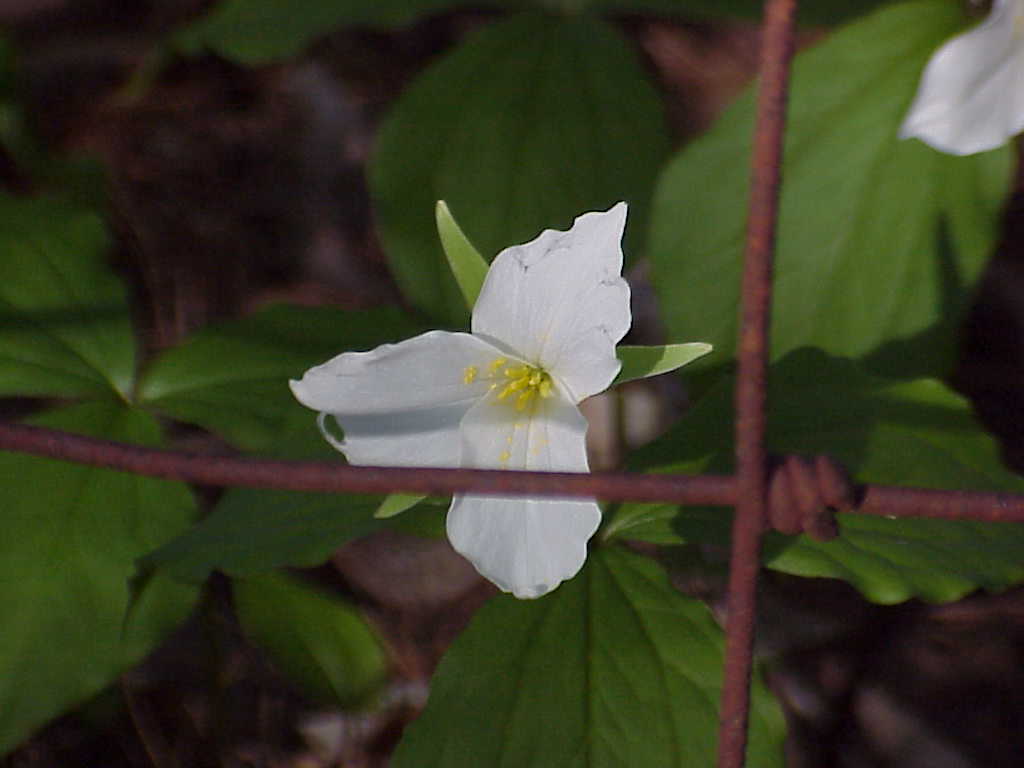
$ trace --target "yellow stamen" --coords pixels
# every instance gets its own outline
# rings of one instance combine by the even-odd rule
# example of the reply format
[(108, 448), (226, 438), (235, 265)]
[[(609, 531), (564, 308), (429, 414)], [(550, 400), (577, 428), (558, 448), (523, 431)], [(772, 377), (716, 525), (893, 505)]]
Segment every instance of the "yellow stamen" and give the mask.
[[(490, 381), (490, 391), (495, 393), (493, 403), (507, 402), (514, 405), (515, 411), (524, 412), (540, 398), (549, 398), (553, 391), (553, 383), (549, 374), (541, 368), (533, 365), (516, 362), (510, 365), (506, 357), (498, 357), (486, 365), (486, 372), (481, 373), (477, 366), (469, 366), (464, 369), (463, 382), (468, 385), (481, 378)], [(516, 428), (520, 427), (521, 423), (515, 423)]]
[(511, 394), (530, 385), (527, 377), (523, 376), (515, 379), (506, 385), (502, 391), (497, 396), (497, 400), (502, 400)]
[(518, 397), (516, 401), (516, 410), (522, 412), (536, 395), (536, 389), (529, 389)]

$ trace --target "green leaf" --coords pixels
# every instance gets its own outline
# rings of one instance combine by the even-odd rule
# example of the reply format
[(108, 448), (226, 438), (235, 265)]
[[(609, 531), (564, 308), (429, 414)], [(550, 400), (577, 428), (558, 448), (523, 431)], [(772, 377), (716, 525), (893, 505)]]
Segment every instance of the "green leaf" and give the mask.
[(455, 49), (420, 75), (401, 98), (380, 131), (370, 175), (380, 235), (398, 285), (414, 304), (449, 326), (463, 326), (468, 314), (438, 244), (432, 213), (436, 200), (446, 200), (466, 234), (488, 259), (505, 247), (534, 239), (544, 228), (566, 229), (576, 215), (627, 200), (631, 206), (626, 250), (634, 250), (645, 227), (646, 208), (652, 183), (669, 146), (660, 101), (626, 41), (609, 25), (589, 17), (562, 18), (525, 13), (490, 25), (469, 36)]
[[(343, 26), (364, 25), (385, 27), (407, 24), (421, 17), (441, 12), (451, 7), (463, 4), (463, 0), (312, 0), (224, 0), (213, 7), (211, 12), (178, 31), (172, 39), (173, 48), (187, 55), (195, 55), (211, 51), (238, 63), (252, 65), (265, 64), (298, 55), (314, 41)], [(498, 4), (484, 0), (473, 5)]]
[(617, 385), (628, 381), (655, 376), (675, 370), (711, 352), (711, 345), (698, 342), (690, 343), (653, 346), (618, 346), (615, 353), (623, 366), (612, 385)]
[(201, 330), (179, 347), (167, 351), (151, 365), (140, 385), (139, 396), (143, 403), (175, 419), (197, 424), (248, 450), (268, 449), (279, 436), (289, 418), (301, 419), (303, 414), (312, 418), (311, 412), (298, 404), (288, 388), (288, 379), (301, 377), (306, 369), (346, 351), (370, 349), (382, 343), (396, 341), (415, 334), (419, 329), (395, 308), (352, 311), (279, 305), (240, 319)]
[(471, 313), (488, 272), (488, 264), (468, 239), (452, 216), (445, 201), (438, 201), (436, 205), (435, 216), (439, 236), (448, 264), (469, 309)]
[[(418, 720), (410, 725), (392, 761), (395, 768), (446, 766), (520, 766), (564, 768), (606, 766), (701, 768), (714, 765), (723, 645), (722, 633), (703, 604), (678, 594), (669, 584), (660, 565), (614, 547), (592, 551), (582, 574), (537, 601), (518, 601), (502, 594), (488, 603), (451, 647), (435, 673), (427, 706)], [(783, 722), (779, 710), (758, 680), (754, 680), (749, 765), (782, 767)]]
[(132, 389), (135, 361), (134, 341), (123, 287), (104, 261), (110, 241), (103, 223), (94, 213), (48, 198), (23, 199), (0, 194), (0, 346), (0, 395), (56, 396), (111, 395), (128, 398)]
[[(342, 543), (380, 528), (382, 523), (374, 519), (374, 513), (381, 504), (381, 496), (297, 492), (239, 487), (226, 491), (210, 515), (177, 538), (146, 556), (140, 564), (143, 573), (164, 573), (184, 582), (203, 582), (212, 570), (220, 570), (232, 576), (253, 577), (284, 566), (309, 567), (322, 564)], [(316, 428), (314, 413), (308, 411), (290, 414), (286, 425), (276, 436), (271, 453), (275, 458), (342, 461), (342, 457), (324, 441)]]
[[(10, 750), (48, 720), (94, 696), (147, 653), (187, 615), (196, 597), (196, 589), (156, 579), (141, 596), (129, 622), (125, 624), (129, 580), (136, 558), (181, 530), (194, 514), (194, 502), (188, 489), (182, 484), (16, 454), (0, 453), (0, 507), (3, 511), (4, 535), (0, 544), (0, 601), (6, 617), (0, 641), (0, 754)], [(147, 445), (159, 443), (159, 427), (149, 416), (109, 401), (49, 412), (31, 421), (36, 425)]]
[[(848, 357), (870, 356), (873, 370), (904, 377), (946, 374), (955, 353), (957, 328), (978, 277), (995, 244), (1014, 161), (1010, 148), (970, 157), (944, 156), (915, 140), (899, 141), (896, 132), (915, 92), (922, 68), (939, 45), (965, 24), (960, 2), (921, 0), (890, 6), (844, 29), (796, 58), (791, 92), (772, 320), (772, 353), (776, 359), (805, 344)], [(654, 281), (670, 336), (713, 342), (719, 361), (734, 356), (753, 117), (753, 95), (749, 92), (722, 117), (712, 131), (683, 150), (664, 172), (655, 197), (650, 243)]]
[(249, 577), (287, 566), (310, 567), (320, 565), (345, 542), (380, 529), (373, 515), (380, 503), (380, 496), (359, 496), (238, 488), (227, 492), (210, 516), (174, 540), (146, 556), (141, 563), (143, 570), (166, 574), (179, 581), (197, 583), (203, 582), (214, 569), (233, 576)]
[(283, 574), (273, 573), (233, 581), (234, 606), (243, 630), (250, 639), (268, 653), (280, 670), (323, 705), (349, 707), (360, 704), (377, 689), (386, 676), (386, 660), (379, 641), (360, 613), (346, 601)]
[(381, 505), (381, 497), (237, 488), (228, 491), (209, 517), (164, 546), (146, 556), (140, 563), (143, 573), (162, 573), (182, 582), (201, 583), (215, 569), (236, 577), (251, 577), (282, 567), (312, 567), (324, 563), (333, 552), (348, 541), (390, 527), (418, 535), (435, 536), (442, 530), (446, 506), (419, 503), (415, 511), (401, 516), (400, 523), (388, 525), (374, 514)]
[[(1024, 492), (1024, 480), (1002, 466), (997, 445), (974, 420), (969, 404), (938, 381), (928, 379), (894, 382), (867, 376), (851, 361), (831, 358), (815, 350), (798, 350), (771, 368), (768, 444), (773, 454), (829, 454), (844, 464), (858, 482), (948, 489)], [(876, 603), (894, 603), (916, 596), (931, 601), (952, 601), (977, 588), (1000, 589), (1024, 579), (1024, 525), (903, 518), (895, 519), (850, 514), (840, 516), (841, 538), (823, 544), (804, 537), (771, 536), (766, 552), (766, 565), (788, 573), (845, 579)], [(732, 471), (733, 444), (729, 425), (733, 423), (732, 386), (729, 382), (709, 392), (680, 425), (636, 457), (634, 467), (687, 473)], [(626, 505), (618, 509), (605, 535), (668, 541), (728, 542), (730, 514), (722, 510), (676, 509), (667, 505)]]
[[(140, 564), (141, 575), (161, 573), (185, 582), (203, 582), (212, 570), (220, 570), (232, 576), (249, 577), (287, 566), (310, 567), (323, 563), (338, 547), (354, 538), (386, 528), (399, 528), (407, 532), (431, 536), (443, 529), (443, 517), (448, 507), (425, 502), (393, 521), (377, 519), (375, 514), (385, 500), (379, 495), (312, 493), (239, 487), (226, 491), (210, 515), (177, 538), (143, 558)], [(304, 409), (289, 413), (285, 425), (275, 436), (269, 455), (283, 459), (343, 461), (342, 457), (324, 441), (316, 427), (314, 413)]]

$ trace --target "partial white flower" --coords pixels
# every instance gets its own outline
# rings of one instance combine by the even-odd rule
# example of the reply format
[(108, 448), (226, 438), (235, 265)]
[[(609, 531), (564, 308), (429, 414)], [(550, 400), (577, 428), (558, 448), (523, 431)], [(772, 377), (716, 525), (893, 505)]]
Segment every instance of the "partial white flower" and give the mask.
[[(472, 334), (432, 331), (400, 343), (384, 345), (370, 352), (346, 353), (308, 371), (290, 386), (298, 401), (321, 413), (321, 430), (352, 464), (492, 468), (577, 472), (589, 471), (585, 447), (587, 423), (576, 404), (608, 387), (621, 368), (614, 348), (630, 327), (629, 288), (621, 276), (626, 204), (621, 202), (606, 212), (582, 214), (567, 232), (547, 230), (531, 242), (503, 250), (491, 264), (472, 314)], [(452, 545), (500, 588), (524, 599), (541, 596), (576, 574), (585, 562), (587, 543), (602, 519), (598, 505), (590, 500), (481, 496), (455, 495), (448, 513), (447, 530)], [(330, 436), (322, 424), (326, 414), (332, 415), (345, 431), (342, 442)]]
[(993, 149), (1003, 144), (1024, 129), (1024, 0), (994, 0), (989, 16), (979, 25), (947, 42), (933, 55), (924, 72), (916, 97), (900, 129), (900, 138), (917, 137), (937, 150), (956, 155), (968, 155)]

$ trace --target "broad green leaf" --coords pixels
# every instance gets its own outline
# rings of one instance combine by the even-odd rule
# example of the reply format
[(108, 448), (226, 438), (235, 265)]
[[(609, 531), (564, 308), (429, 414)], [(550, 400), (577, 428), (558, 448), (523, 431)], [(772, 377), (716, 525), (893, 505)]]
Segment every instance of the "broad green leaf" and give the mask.
[(696, 342), (692, 343), (652, 346), (619, 346), (616, 350), (617, 358), (622, 362), (622, 367), (612, 385), (620, 384), (629, 381), (663, 374), (677, 369), (711, 352), (711, 345)]
[(204, 581), (213, 569), (233, 576), (249, 577), (287, 566), (311, 567), (323, 564), (338, 547), (346, 542), (382, 528), (372, 515), (380, 503), (380, 497), (237, 488), (226, 493), (211, 515), (183, 534), (144, 558), (141, 565), (145, 572), (164, 573), (179, 581), (197, 583)]
[[(340, 546), (351, 539), (388, 527), (429, 536), (436, 535), (446, 509), (426, 502), (392, 522), (374, 518), (374, 513), (381, 507), (383, 499), (377, 495), (314, 493), (246, 488), (234, 488), (225, 492), (209, 517), (143, 559), (140, 565), (143, 574), (161, 573), (186, 582), (201, 582), (215, 569), (233, 576), (249, 577), (287, 566), (309, 567), (321, 564)], [(306, 412), (290, 412), (284, 426), (276, 435), (270, 454), (276, 458), (310, 460), (335, 460), (342, 464), (343, 458), (323, 440), (315, 425), (315, 414)]]
[(306, 369), (346, 351), (361, 351), (411, 336), (419, 329), (395, 308), (353, 311), (278, 305), (241, 319), (201, 330), (179, 347), (167, 351), (150, 366), (139, 388), (140, 401), (162, 413), (182, 421), (197, 424), (248, 450), (268, 449), (278, 437), (288, 419), (312, 414), (296, 402), (288, 387), (289, 378), (300, 378)]
[(0, 395), (57, 396), (108, 395), (130, 396), (134, 373), (134, 341), (123, 287), (105, 261), (110, 239), (102, 222), (95, 214), (67, 203), (45, 198), (19, 198), (0, 194), (0, 391)]
[(376, 690), (385, 677), (386, 661), (381, 645), (371, 628), (355, 608), (342, 599), (279, 572), (233, 580), (234, 606), (243, 630), (252, 641), (266, 651), (280, 670), (318, 701), (325, 705), (349, 707), (358, 705)]
[(447, 204), (443, 201), (438, 201), (435, 210), (437, 228), (443, 250), (452, 273), (465, 300), (468, 309), (472, 312), (488, 270), (488, 264), (468, 239), (452, 216)]
[[(723, 635), (706, 606), (673, 590), (660, 566), (647, 559), (612, 547), (593, 551), (580, 575), (537, 601), (519, 601), (504, 594), (487, 603), (451, 647), (435, 673), (427, 708), (409, 728), (393, 759), (394, 768), (446, 766), (530, 766), (534, 768), (592, 768), (597, 766), (707, 768), (715, 764), (718, 704), (721, 682)], [(749, 764), (765, 768), (783, 765), (782, 744), (784, 729), (781, 714), (758, 680), (754, 679)]]
[[(314, 41), (343, 26), (364, 25), (385, 27), (406, 24), (420, 17), (438, 13), (461, 4), (463, 0), (301, 0), (222, 0), (206, 15), (178, 31), (172, 39), (172, 47), (188, 56), (211, 51), (236, 62), (251, 65), (264, 64), (298, 55)], [(485, 0), (474, 5), (496, 4)]]
[[(771, 368), (768, 443), (772, 453), (828, 454), (842, 462), (858, 482), (964, 490), (1024, 492), (1024, 480), (1002, 466), (997, 445), (975, 421), (967, 401), (932, 379), (894, 382), (867, 376), (853, 363), (811, 350), (798, 350)], [(852, 584), (874, 602), (895, 603), (912, 597), (948, 602), (978, 588), (1000, 589), (1024, 579), (1024, 525), (903, 518), (896, 519), (850, 514), (840, 516), (841, 538), (819, 544), (805, 537), (772, 536), (766, 551), (767, 566), (796, 575), (840, 578)], [(710, 391), (675, 429), (636, 457), (636, 468), (689, 473), (732, 471), (732, 387), (730, 382)], [(617, 510), (605, 537), (641, 538), (659, 541), (728, 541), (730, 514), (725, 510), (677, 509), (667, 505), (626, 505)]]
[[(143, 573), (164, 573), (184, 582), (202, 582), (215, 569), (237, 577), (253, 577), (284, 566), (309, 567), (321, 564), (343, 543), (382, 527), (372, 514), (381, 504), (381, 496), (312, 493), (239, 487), (227, 490), (210, 515), (181, 535), (145, 557), (141, 563)], [(274, 458), (343, 461), (342, 457), (322, 439), (315, 425), (315, 414), (308, 411), (291, 413), (269, 452)]]
[(449, 326), (464, 326), (468, 313), (437, 240), (433, 211), (436, 200), (446, 200), (467, 236), (489, 260), (503, 248), (532, 240), (544, 229), (566, 229), (582, 212), (606, 209), (621, 199), (631, 203), (626, 249), (633, 252), (643, 232), (649, 192), (668, 145), (660, 101), (628, 45), (614, 28), (594, 18), (522, 14), (490, 25), (473, 34), (418, 77), (399, 100), (381, 130), (369, 175), (380, 235), (393, 272), (403, 293), (416, 305)]
[(141, 563), (143, 573), (166, 574), (179, 581), (197, 583), (204, 581), (214, 569), (239, 577), (250, 577), (282, 567), (312, 567), (324, 563), (333, 552), (348, 541), (387, 528), (398, 528), (404, 532), (431, 537), (443, 535), (446, 506), (420, 504), (390, 525), (373, 515), (382, 503), (380, 496), (307, 493), (287, 491), (236, 488), (227, 492), (210, 516), (169, 543), (146, 556)]
[[(1015, 157), (1009, 148), (970, 157), (944, 156), (915, 140), (899, 141), (896, 131), (915, 92), (921, 69), (938, 46), (966, 23), (959, 1), (920, 0), (889, 6), (840, 31), (796, 58), (790, 101), (772, 322), (772, 352), (776, 359), (799, 346), (817, 346), (830, 353), (856, 358), (870, 356), (873, 370), (902, 377), (944, 374), (951, 364), (957, 339), (955, 330), (980, 272), (994, 245)], [(683, 150), (662, 175), (655, 197), (650, 242), (654, 283), (671, 337), (707, 340), (716, 347), (716, 361), (734, 356), (754, 101), (748, 91), (706, 135)]]
[[(195, 589), (156, 578), (142, 594), (126, 626), (128, 583), (136, 558), (182, 530), (194, 513), (194, 500), (183, 484), (17, 454), (0, 453), (0, 507), (3, 511), (4, 535), (0, 544), (0, 601), (6, 618), (0, 640), (0, 752), (9, 751), (47, 721), (95, 695), (145, 654), (186, 617), (196, 597)], [(152, 445), (159, 441), (159, 426), (149, 417), (110, 400), (49, 412), (32, 420), (33, 424), (117, 440)]]

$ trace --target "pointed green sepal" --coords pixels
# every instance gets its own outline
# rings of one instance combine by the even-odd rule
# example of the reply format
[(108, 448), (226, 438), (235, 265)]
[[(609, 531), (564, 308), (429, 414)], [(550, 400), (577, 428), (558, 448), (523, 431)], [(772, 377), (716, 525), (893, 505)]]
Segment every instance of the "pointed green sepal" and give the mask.
[(706, 343), (696, 342), (691, 343), (650, 346), (619, 346), (616, 351), (618, 359), (623, 363), (619, 373), (612, 386), (632, 380), (654, 376), (675, 370), (711, 352), (714, 347)]
[(426, 498), (426, 495), (420, 494), (414, 494), (394, 493), (389, 495), (383, 500), (374, 513), (374, 518), (381, 519), (386, 519), (394, 517), (408, 510)]
[(442, 246), (453, 274), (470, 310), (472, 311), (484, 281), (489, 265), (466, 236), (452, 216), (447, 204), (443, 201), (437, 201), (435, 211), (436, 223)]

